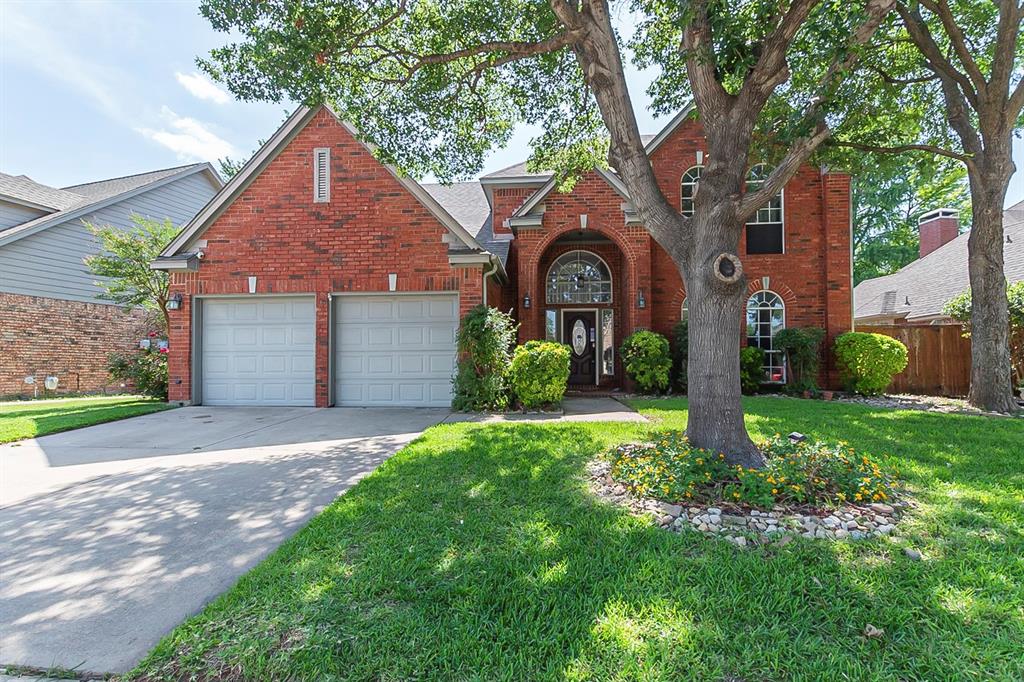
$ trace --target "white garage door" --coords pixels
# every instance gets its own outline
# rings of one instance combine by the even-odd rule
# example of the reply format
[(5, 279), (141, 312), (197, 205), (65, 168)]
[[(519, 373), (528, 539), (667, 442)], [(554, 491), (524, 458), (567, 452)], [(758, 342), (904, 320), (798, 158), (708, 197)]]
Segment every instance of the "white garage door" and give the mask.
[(315, 398), (314, 384), (315, 306), (313, 297), (249, 297), (233, 299), (203, 299), (200, 343), (201, 347), (202, 403), (209, 405), (274, 405), (313, 406)]
[(374, 406), (378, 405), (447, 407), (451, 400), (451, 382), (455, 361), (455, 334), (458, 323), (458, 303), (456, 295), (428, 295), (340, 296), (335, 299), (335, 403), (344, 406)]

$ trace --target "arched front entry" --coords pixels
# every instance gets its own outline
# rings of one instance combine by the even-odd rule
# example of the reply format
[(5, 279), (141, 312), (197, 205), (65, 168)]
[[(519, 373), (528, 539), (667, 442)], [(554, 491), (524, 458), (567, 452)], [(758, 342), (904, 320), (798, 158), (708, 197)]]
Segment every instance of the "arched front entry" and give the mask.
[(542, 315), (544, 338), (561, 341), (572, 348), (569, 388), (581, 389), (618, 386), (621, 382), (620, 362), (617, 356), (623, 325), (622, 307), (626, 294), (624, 258), (618, 246), (608, 238), (596, 233), (564, 235), (546, 248), (538, 263), (537, 274), (541, 280), (536, 290), (539, 294), (535, 314)]

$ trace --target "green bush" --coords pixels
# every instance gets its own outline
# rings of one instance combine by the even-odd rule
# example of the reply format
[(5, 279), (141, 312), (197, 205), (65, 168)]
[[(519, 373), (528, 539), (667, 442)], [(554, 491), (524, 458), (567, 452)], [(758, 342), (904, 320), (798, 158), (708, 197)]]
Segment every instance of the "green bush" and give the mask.
[(825, 330), (817, 327), (806, 327), (804, 328), (786, 328), (779, 331), (773, 338), (774, 347), (785, 352), (790, 375), (787, 389), (799, 393), (818, 389), (817, 378), (820, 365), (820, 347), (825, 335)]
[(166, 401), (168, 393), (167, 349), (157, 349), (153, 347), (126, 352), (116, 352), (108, 354), (108, 371), (113, 379), (130, 384), (136, 392)]
[(664, 390), (668, 387), (672, 362), (668, 340), (663, 336), (652, 331), (642, 330), (633, 333), (625, 339), (620, 350), (627, 375), (635, 382), (642, 393), (647, 393)]
[(523, 407), (529, 409), (559, 404), (565, 393), (570, 371), (570, 348), (563, 344), (547, 341), (530, 341), (514, 349), (511, 365), (511, 382), (513, 391)]
[(908, 354), (906, 346), (896, 339), (881, 334), (854, 332), (848, 332), (836, 338), (834, 349), (838, 366), (841, 372), (843, 380), (849, 389), (865, 395), (874, 395), (882, 393), (890, 384), (893, 377), (907, 366)]
[(480, 305), (470, 310), (462, 319), (457, 336), (457, 345), (459, 356), (457, 373), (453, 381), (453, 407), (458, 410), (472, 411), (505, 409), (509, 403), (508, 384), (508, 374), (511, 361), (511, 350), (515, 340), (517, 326), (509, 315), (494, 308)]
[(672, 333), (672, 366), (673, 386), (682, 393), (686, 394), (688, 383), (688, 322), (685, 318), (675, 324)]
[(612, 478), (636, 495), (676, 503), (695, 501), (710, 503), (723, 501), (769, 508), (776, 503), (827, 506), (851, 502), (878, 502), (892, 499), (901, 487), (897, 472), (882, 467), (870, 456), (856, 454), (847, 446), (806, 441), (794, 444), (781, 435), (759, 444), (767, 460), (763, 470), (726, 465), (723, 454), (693, 447), (682, 432), (670, 431), (654, 434), (652, 441), (618, 446), (609, 453)]
[(747, 346), (740, 349), (740, 369), (741, 389), (744, 394), (752, 394), (757, 393), (764, 379), (764, 369), (765, 355), (763, 350), (754, 346)]
[[(1007, 284), (1008, 313), (1010, 326), (1009, 337), (1009, 344), (1014, 384), (1024, 396), (1024, 280)], [(971, 331), (970, 319), (972, 302), (970, 288), (947, 302), (943, 308), (943, 313), (962, 323), (964, 337), (970, 337)]]

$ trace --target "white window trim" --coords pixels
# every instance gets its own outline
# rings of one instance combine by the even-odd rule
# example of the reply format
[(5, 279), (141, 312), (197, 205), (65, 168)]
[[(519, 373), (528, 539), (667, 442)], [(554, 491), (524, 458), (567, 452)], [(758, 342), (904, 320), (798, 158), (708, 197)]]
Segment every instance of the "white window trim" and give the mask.
[[(691, 183), (683, 182), (689, 173), (699, 168), (700, 175), (702, 175), (704, 167), (702, 164), (696, 164), (685, 171), (681, 177), (680, 182), (680, 213), (685, 216), (692, 216), (694, 212), (691, 210), (688, 214), (683, 208), (683, 187)], [(699, 182), (699, 176), (698, 180), (693, 182), (694, 192), (694, 196), (695, 196)]]
[[(781, 224), (782, 249), (780, 253), (776, 254), (747, 254), (753, 256), (763, 256), (784, 255), (786, 252), (786, 212), (785, 187), (779, 190), (780, 220), (778, 224)], [(778, 223), (772, 222), (764, 222), (757, 220), (757, 213), (763, 209), (758, 209), (753, 218), (747, 221), (744, 226), (773, 225)], [(761, 167), (768, 168), (767, 164), (763, 163), (753, 165), (747, 175), (748, 179), (744, 182), (749, 184), (749, 177), (754, 168)], [(763, 184), (763, 179), (759, 183)]]
[[(329, 203), (331, 194), (331, 169), (330, 148), (314, 148), (313, 153), (313, 199), (314, 203)], [(326, 175), (325, 181), (321, 182), (321, 157), (323, 157)], [(324, 193), (320, 192), (321, 185), (323, 185)]]
[[(759, 294), (766, 293), (776, 296), (781, 306), (782, 320), (781, 330), (787, 328), (786, 317), (786, 306), (784, 298), (778, 293), (769, 289), (761, 289), (749, 294), (745, 308), (745, 315), (749, 308), (750, 301)], [(785, 354), (780, 351), (775, 351), (773, 347), (773, 353), (781, 353), (782, 359), (780, 365), (782, 372), (782, 377), (781, 381), (763, 381), (760, 383), (783, 385), (788, 382), (788, 369)], [(774, 339), (774, 332), (770, 338)], [(768, 354), (766, 351), (766, 361)], [(767, 365), (762, 368), (767, 368)]]

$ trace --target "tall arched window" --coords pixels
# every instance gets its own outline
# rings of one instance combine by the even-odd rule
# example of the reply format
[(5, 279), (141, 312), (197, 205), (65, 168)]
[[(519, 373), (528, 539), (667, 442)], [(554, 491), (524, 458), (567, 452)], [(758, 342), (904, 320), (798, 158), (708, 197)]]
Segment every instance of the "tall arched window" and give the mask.
[(694, 199), (700, 178), (704, 167), (699, 165), (689, 168), (683, 175), (681, 179), (681, 213), (686, 216), (692, 216), (694, 212)]
[(773, 341), (774, 335), (785, 326), (785, 311), (784, 304), (780, 296), (772, 291), (762, 290), (748, 298), (746, 318), (747, 328), (747, 345), (760, 348), (765, 352), (764, 381), (771, 383), (786, 383), (786, 374), (784, 353), (774, 348)]
[[(780, 254), (784, 252), (784, 233), (783, 194), (781, 190), (746, 223), (746, 250), (748, 254)], [(746, 183), (746, 192), (758, 191), (773, 169), (765, 164), (757, 164), (750, 169)]]
[(596, 254), (586, 251), (577, 250), (568, 252), (556, 259), (549, 270), (547, 278), (546, 301), (550, 304), (589, 303), (610, 303), (612, 299), (612, 282), (610, 270), (605, 262)]

